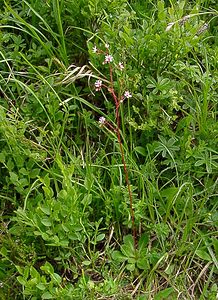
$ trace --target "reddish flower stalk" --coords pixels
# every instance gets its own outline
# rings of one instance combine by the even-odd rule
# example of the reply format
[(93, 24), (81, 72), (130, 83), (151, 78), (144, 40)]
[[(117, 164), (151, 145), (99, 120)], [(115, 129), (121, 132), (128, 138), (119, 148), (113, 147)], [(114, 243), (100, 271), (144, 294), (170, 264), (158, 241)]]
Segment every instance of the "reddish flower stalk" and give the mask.
[(114, 100), (116, 109), (115, 118), (116, 116), (116, 124), (117, 126), (116, 131), (117, 139), (119, 144), (120, 150), (123, 166), (124, 171), (125, 175), (125, 179), (128, 190), (129, 198), (130, 211), (132, 224), (132, 233), (134, 241), (134, 245), (136, 249), (137, 240), (136, 242), (136, 236), (135, 219), (133, 205), (133, 200), (132, 193), (130, 185), (128, 171), (125, 159), (122, 141), (120, 131), (120, 119), (119, 112), (120, 102), (121, 102), (116, 95), (114, 90), (113, 87), (113, 70), (111, 64), (110, 66), (110, 81), (111, 87), (109, 88), (109, 92), (110, 92)]

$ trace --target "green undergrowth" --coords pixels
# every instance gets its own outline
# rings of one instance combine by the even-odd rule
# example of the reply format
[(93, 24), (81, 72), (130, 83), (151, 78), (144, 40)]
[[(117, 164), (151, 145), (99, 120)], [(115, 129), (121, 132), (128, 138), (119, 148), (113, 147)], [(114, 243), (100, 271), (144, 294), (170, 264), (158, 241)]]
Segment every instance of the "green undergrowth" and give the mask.
[[(218, 244), (217, 237), (218, 215), (217, 211), (218, 189), (218, 124), (217, 120), (218, 102), (218, 42), (218, 6), (216, 1), (203, 0), (193, 1), (90, 0), (0, 1), (0, 197), (1, 201), (0, 254), (0, 299), (129, 299), (148, 300), (177, 299), (216, 300), (218, 295)], [(136, 245), (134, 241), (129, 197), (116, 131), (115, 108), (111, 91), (112, 87), (123, 103), (119, 107), (121, 136), (132, 195), (136, 234)], [(99, 92), (95, 90), (95, 80), (101, 80), (103, 85)], [(105, 54), (113, 55), (113, 60), (110, 64), (104, 63)], [(123, 98), (124, 91), (129, 91), (132, 97)], [(111, 87), (110, 66), (113, 70), (113, 86)], [(119, 68), (121, 61), (124, 68)]]

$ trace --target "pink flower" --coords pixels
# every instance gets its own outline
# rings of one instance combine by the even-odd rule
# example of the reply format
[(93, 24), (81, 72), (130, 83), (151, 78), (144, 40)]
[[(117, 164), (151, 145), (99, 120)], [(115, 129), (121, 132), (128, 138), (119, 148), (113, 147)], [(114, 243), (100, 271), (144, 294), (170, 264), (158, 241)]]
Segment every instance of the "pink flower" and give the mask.
[(121, 62), (119, 62), (118, 65), (120, 70), (122, 71), (124, 68), (124, 64)]
[(107, 55), (106, 54), (105, 59), (103, 63), (104, 64), (111, 63), (113, 61), (113, 57), (111, 55)]
[(95, 89), (96, 91), (100, 91), (100, 90), (102, 86), (102, 81), (101, 80), (97, 80), (95, 83)]
[(132, 97), (132, 95), (129, 91), (125, 91), (124, 96), (124, 98), (128, 98), (127, 99)]

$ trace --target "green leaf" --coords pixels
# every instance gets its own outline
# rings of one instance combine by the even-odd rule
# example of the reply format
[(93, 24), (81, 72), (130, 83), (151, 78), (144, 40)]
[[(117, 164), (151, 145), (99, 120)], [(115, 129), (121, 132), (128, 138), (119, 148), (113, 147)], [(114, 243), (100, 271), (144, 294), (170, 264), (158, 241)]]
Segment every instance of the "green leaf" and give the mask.
[(127, 264), (126, 267), (126, 269), (130, 271), (134, 271), (135, 269), (135, 264)]
[(210, 256), (206, 251), (202, 250), (196, 250), (195, 254), (200, 258), (207, 261), (212, 261), (212, 260)]
[(112, 257), (112, 258), (118, 262), (123, 262), (127, 260), (127, 257), (124, 255), (119, 251), (115, 250), (114, 252), (113, 250)]
[(145, 252), (147, 251), (147, 247), (149, 240), (149, 235), (147, 234), (142, 234), (142, 235), (139, 240), (138, 245), (138, 250), (140, 254), (142, 251)]
[(148, 264), (148, 260), (145, 256), (145, 258), (138, 259), (137, 262), (137, 266), (138, 268), (143, 270), (148, 269), (149, 265)]
[(5, 161), (5, 154), (1, 152), (0, 155), (0, 163), (4, 163)]
[(46, 286), (42, 283), (40, 283), (36, 285), (37, 288), (41, 290), (45, 290)]
[(13, 172), (9, 172), (10, 176), (10, 179), (12, 183), (16, 183), (18, 180), (18, 175)]
[(44, 271), (48, 274), (53, 275), (54, 273), (54, 269), (52, 265), (48, 262), (46, 261), (45, 265), (40, 267), (40, 269)]
[(91, 261), (87, 260), (86, 260), (82, 262), (82, 265), (89, 266), (91, 263)]
[(49, 292), (45, 292), (44, 294), (43, 292), (42, 299), (52, 299), (53, 297)]
[(169, 299), (169, 297), (174, 291), (175, 290), (171, 287), (169, 288), (167, 288), (159, 292), (157, 292), (159, 293), (155, 295), (154, 300), (158, 300)]
[(143, 156), (146, 156), (146, 152), (144, 147), (138, 146), (134, 148), (134, 152), (135, 151)]
[(62, 280), (62, 278), (59, 274), (55, 273), (54, 272), (53, 276), (57, 283), (60, 284)]
[(40, 207), (40, 208), (45, 214), (50, 215), (51, 214), (51, 210), (49, 206), (43, 205), (41, 206)]
[(17, 279), (20, 284), (25, 286), (27, 283), (28, 282), (24, 279), (25, 278), (21, 276), (17, 276)]
[(97, 243), (98, 242), (103, 240), (105, 238), (105, 234), (103, 233), (101, 234), (99, 234), (96, 238)]
[(43, 218), (41, 221), (42, 224), (47, 227), (51, 226), (52, 224), (49, 218)]
[(5, 257), (7, 257), (8, 253), (8, 252), (7, 248), (3, 246), (0, 251), (0, 254)]
[(124, 236), (124, 243), (121, 247), (121, 252), (127, 257), (135, 256), (135, 252), (134, 241), (132, 235), (126, 235), (128, 236)]
[(193, 165), (196, 166), (200, 166), (206, 163), (205, 162), (204, 160), (199, 160)]
[(214, 236), (212, 239), (213, 247), (214, 245), (215, 256), (217, 256), (218, 258), (218, 241)]
[(32, 278), (36, 278), (40, 277), (40, 276), (36, 269), (32, 266), (30, 268), (30, 274)]

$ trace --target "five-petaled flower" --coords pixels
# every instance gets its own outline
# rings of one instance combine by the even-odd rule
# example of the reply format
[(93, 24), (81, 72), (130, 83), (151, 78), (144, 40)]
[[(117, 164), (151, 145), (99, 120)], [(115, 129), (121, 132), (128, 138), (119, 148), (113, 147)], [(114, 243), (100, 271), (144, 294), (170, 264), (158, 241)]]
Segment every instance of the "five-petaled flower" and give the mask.
[(104, 64), (111, 63), (113, 61), (113, 57), (110, 55), (108, 53), (105, 57), (105, 59), (103, 63)]
[(99, 118), (99, 123), (100, 125), (104, 125), (106, 121), (105, 116), (104, 118), (103, 116)]
[(97, 80), (95, 83), (95, 89), (96, 91), (100, 91), (100, 90), (102, 86), (102, 81), (101, 80)]
[(124, 95), (125, 99), (126, 97), (127, 99), (132, 97), (132, 95), (129, 91), (125, 91)]

